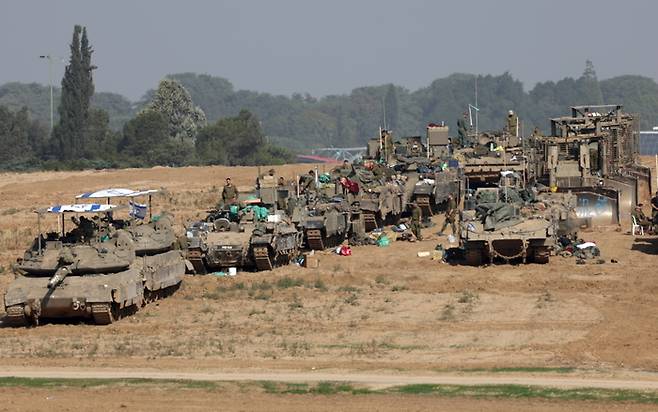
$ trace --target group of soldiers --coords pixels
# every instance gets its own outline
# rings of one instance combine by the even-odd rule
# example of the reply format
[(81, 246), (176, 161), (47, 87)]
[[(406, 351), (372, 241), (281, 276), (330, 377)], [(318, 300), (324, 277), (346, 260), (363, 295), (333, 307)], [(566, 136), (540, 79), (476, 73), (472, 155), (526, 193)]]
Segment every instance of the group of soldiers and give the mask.
[[(333, 175), (338, 176), (335, 182), (342, 187), (345, 194), (359, 194), (359, 185), (348, 177), (355, 171), (353, 167), (347, 160), (332, 170)], [(458, 233), (457, 226), (459, 213), (457, 201), (453, 195), (449, 195), (444, 213), (445, 219), (438, 235), (442, 235), (449, 225), (454, 236)], [(424, 220), (422, 208), (414, 201), (408, 204), (409, 218), (409, 228), (417, 240), (423, 240), (421, 230)], [(310, 170), (299, 178), (299, 194), (306, 197), (317, 195), (318, 188), (315, 170)], [(222, 191), (220, 205), (225, 207), (239, 205), (239, 191), (229, 176), (227, 177)], [(382, 177), (385, 173), (381, 165), (375, 163), (371, 164), (364, 164), (365, 168), (371, 171), (375, 177)], [(266, 175), (260, 175), (256, 182), (257, 189), (266, 180), (276, 179), (274, 169), (270, 169)], [(282, 176), (277, 179), (277, 186), (284, 186), (288, 184)]]
[[(456, 236), (458, 232), (457, 227), (459, 216), (459, 211), (457, 202), (453, 194), (449, 194), (444, 212), (444, 221), (438, 233), (439, 236), (443, 236), (449, 224), (451, 228), (452, 235)], [(422, 209), (415, 200), (410, 205), (411, 218), (410, 223), (410, 229), (417, 240), (423, 240), (421, 231), (423, 219)]]

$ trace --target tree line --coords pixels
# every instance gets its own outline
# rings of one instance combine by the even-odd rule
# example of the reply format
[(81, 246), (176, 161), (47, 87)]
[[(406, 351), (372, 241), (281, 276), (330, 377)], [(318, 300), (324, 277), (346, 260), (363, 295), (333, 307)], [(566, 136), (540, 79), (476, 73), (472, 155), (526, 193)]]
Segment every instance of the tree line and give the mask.
[(120, 95), (111, 93), (94, 93), (92, 51), (85, 28), (76, 26), (71, 45), (71, 56), (60, 88), (54, 92), (58, 101), (57, 126), (51, 135), (47, 129), (49, 109), (48, 88), (34, 84), (10, 83), (0, 86), (0, 145), (12, 148), (0, 155), (0, 168), (114, 167), (163, 165), (224, 164), (234, 165), (287, 162), (291, 160), (291, 152), (303, 152), (315, 147), (361, 146), (383, 126), (392, 130), (396, 136), (423, 135), (426, 123), (445, 121), (456, 133), (456, 122), (471, 103), (475, 105), (474, 90), (477, 82), (480, 130), (502, 129), (507, 110), (515, 110), (521, 119), (523, 134), (529, 134), (536, 126), (546, 134), (550, 118), (567, 114), (569, 106), (584, 104), (623, 104), (627, 111), (640, 114), (642, 128), (654, 126), (658, 117), (658, 84), (651, 78), (629, 75), (599, 81), (592, 63), (587, 61), (580, 77), (538, 83), (528, 91), (509, 73), (494, 75), (453, 74), (414, 91), (391, 84), (357, 88), (347, 95), (331, 95), (319, 98), (299, 93), (286, 96), (236, 89), (227, 79), (204, 74), (184, 73), (169, 75), (154, 89), (147, 91), (141, 100), (134, 103)]

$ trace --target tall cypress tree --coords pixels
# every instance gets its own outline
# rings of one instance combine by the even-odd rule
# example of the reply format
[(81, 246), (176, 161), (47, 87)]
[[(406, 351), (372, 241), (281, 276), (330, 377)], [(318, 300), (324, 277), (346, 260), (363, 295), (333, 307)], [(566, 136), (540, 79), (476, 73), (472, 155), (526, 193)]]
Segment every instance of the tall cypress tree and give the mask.
[(93, 50), (88, 40), (86, 29), (84, 26), (82, 29), (82, 35), (80, 43), (81, 65), (81, 93), (82, 101), (81, 101), (83, 112), (86, 118), (89, 116), (89, 110), (90, 102), (95, 90), (93, 82), (92, 72), (96, 67), (91, 64), (91, 57)]
[(61, 101), (59, 106), (60, 120), (53, 134), (54, 139), (56, 156), (61, 160), (71, 160), (91, 155), (86, 149), (86, 128), (89, 117), (89, 111), (90, 101), (94, 91), (92, 72), (95, 67), (91, 65), (91, 55), (93, 51), (88, 40), (85, 28), (78, 25), (74, 27), (72, 42), (70, 46), (70, 59), (65, 71), (62, 81)]

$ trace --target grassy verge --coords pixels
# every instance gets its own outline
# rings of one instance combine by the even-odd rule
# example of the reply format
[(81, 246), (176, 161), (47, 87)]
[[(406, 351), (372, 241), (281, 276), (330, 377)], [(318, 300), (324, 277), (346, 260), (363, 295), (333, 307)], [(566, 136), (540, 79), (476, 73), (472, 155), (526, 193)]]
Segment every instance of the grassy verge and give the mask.
[(150, 379), (132, 378), (126, 379), (114, 378), (106, 379), (96, 378), (92, 379), (50, 378), (33, 378), (11, 377), (0, 377), (0, 387), (18, 387), (41, 388), (88, 388), (112, 386), (168, 386), (177, 388), (198, 389), (215, 389), (219, 387), (219, 383), (211, 381), (181, 380)]
[[(575, 372), (577, 369), (573, 367), (499, 367), (495, 368), (474, 368), (451, 370), (449, 371), (467, 372), (477, 372), (500, 373), (552, 373), (565, 374)], [(449, 370), (439, 370), (442, 372), (448, 371)]]
[(418, 384), (402, 386), (388, 389), (385, 391), (395, 393), (421, 395), (432, 395), (456, 397), (481, 397), (514, 399), (525, 398), (535, 398), (571, 401), (607, 401), (626, 402), (658, 404), (658, 392), (652, 391), (644, 391), (613, 389), (588, 388), (566, 389), (518, 385), (479, 385), (475, 386)]
[(114, 386), (156, 387), (160, 388), (164, 387), (196, 390), (217, 391), (238, 384), (245, 393), (251, 390), (259, 390), (269, 394), (282, 395), (370, 395), (393, 394), (415, 396), (466, 397), (519, 399), (544, 399), (568, 401), (589, 401), (641, 403), (658, 405), (658, 392), (633, 390), (588, 388), (566, 389), (519, 385), (449, 385), (419, 384), (399, 386), (383, 389), (373, 389), (341, 382), (297, 383), (289, 383), (272, 381), (250, 382), (227, 382), (151, 379), (69, 379), (0, 377), (0, 387), (59, 388), (90, 388)]

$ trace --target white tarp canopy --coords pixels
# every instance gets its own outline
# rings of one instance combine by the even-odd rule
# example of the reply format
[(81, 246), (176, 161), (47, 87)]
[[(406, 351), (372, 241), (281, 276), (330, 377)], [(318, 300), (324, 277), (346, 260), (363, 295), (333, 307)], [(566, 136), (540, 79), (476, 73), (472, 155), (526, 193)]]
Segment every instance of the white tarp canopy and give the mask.
[(155, 189), (135, 191), (135, 190), (123, 188), (109, 188), (93, 192), (89, 192), (81, 194), (76, 196), (76, 198), (81, 199), (109, 198), (116, 197), (134, 197), (153, 194), (159, 191)]
[(45, 212), (52, 213), (63, 213), (67, 212), (80, 213), (99, 213), (108, 212), (116, 208), (118, 206), (107, 204), (97, 204), (94, 203), (90, 204), (79, 204), (57, 205), (52, 206), (46, 209)]

